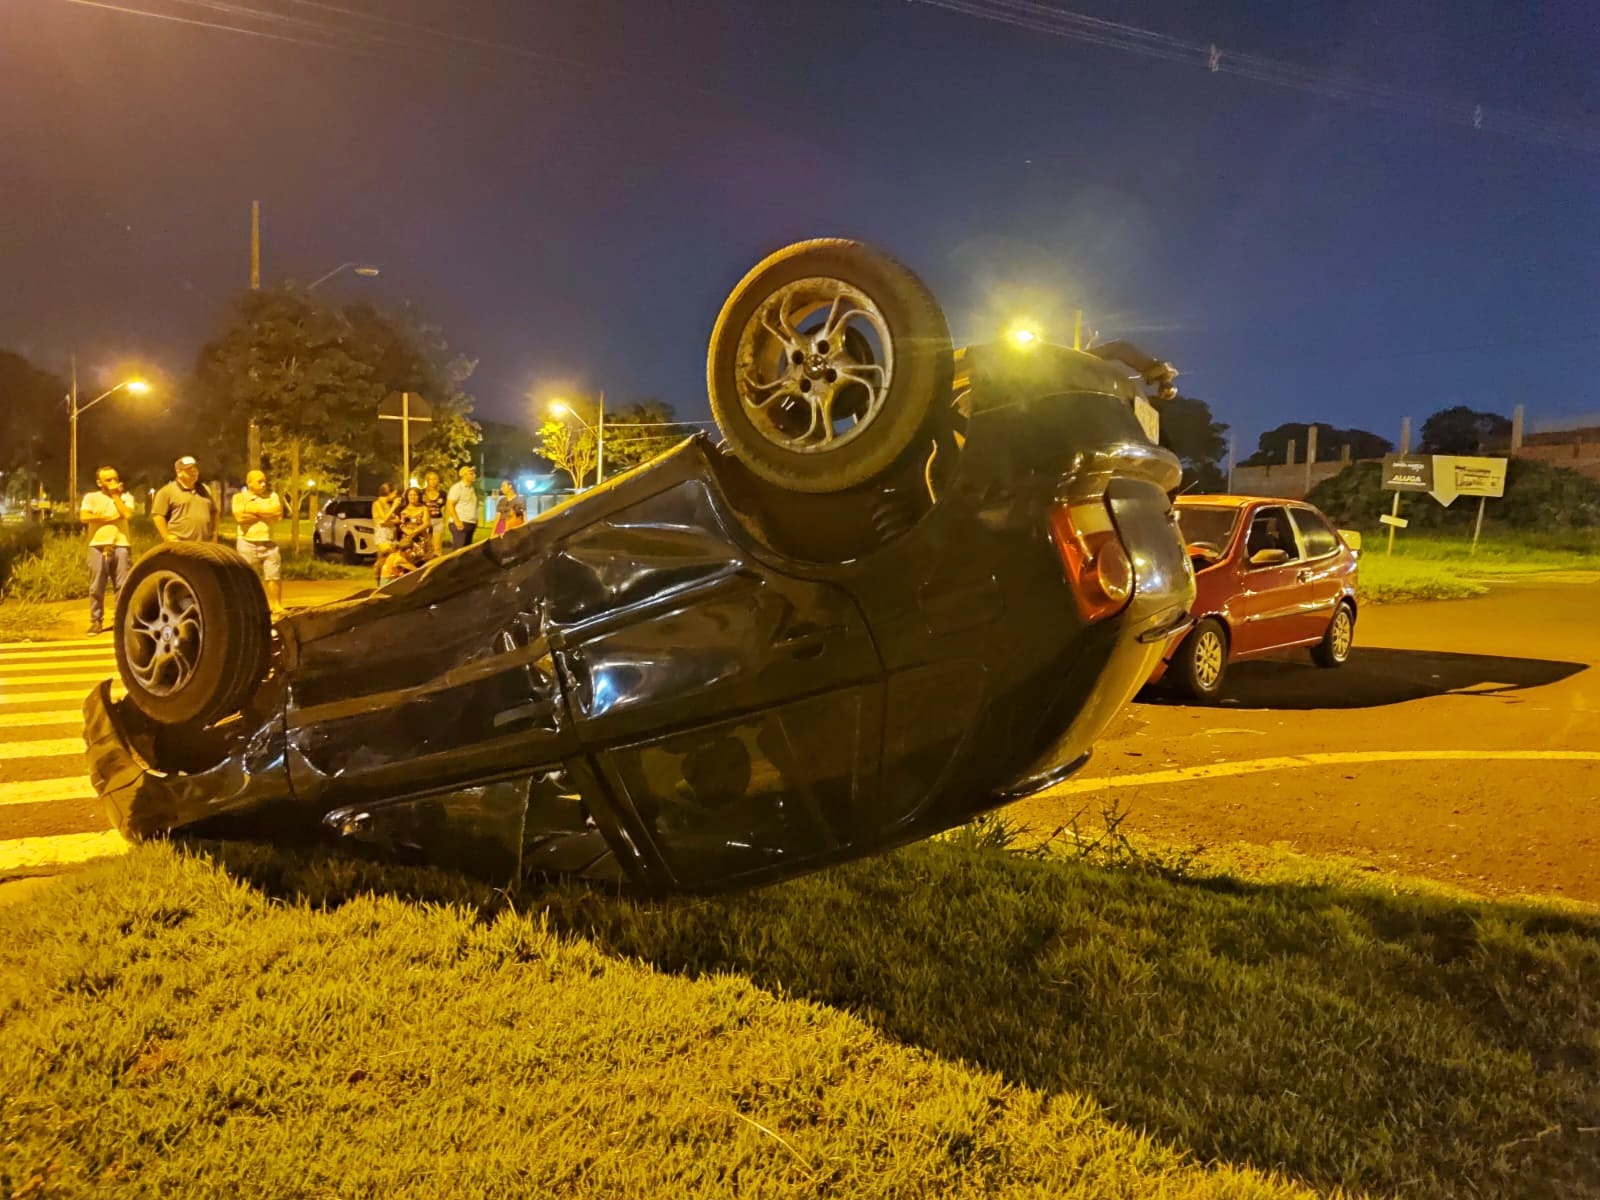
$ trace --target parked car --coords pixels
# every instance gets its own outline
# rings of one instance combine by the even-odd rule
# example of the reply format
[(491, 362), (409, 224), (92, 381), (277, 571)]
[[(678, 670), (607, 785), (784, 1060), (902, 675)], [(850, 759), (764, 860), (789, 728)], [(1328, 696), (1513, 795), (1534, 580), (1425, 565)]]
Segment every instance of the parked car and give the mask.
[(1087, 762), (1094, 740), (1147, 676), (1170, 634), (1187, 626), (1195, 587), (1169, 504), (1181, 467), (1140, 429), (1134, 400), (1171, 380), (1163, 371), (1037, 342), (998, 341), (953, 352), (939, 307), (910, 270), (857, 243), (827, 240), (794, 245), (767, 258), (733, 290), (713, 331), (708, 364), (710, 399), (727, 443), (700, 435), (507, 533), (448, 554), (377, 592), (269, 622), (259, 584), (225, 547), (173, 543), (141, 557), (119, 595), (115, 640), (126, 699), (102, 685), (85, 703), (90, 775), (124, 833), (138, 838), (181, 829), (280, 839), (320, 833), (509, 880), (555, 872), (654, 892), (711, 890), (769, 881), (920, 838), (1064, 778)]
[(346, 497), (329, 500), (319, 512), (312, 533), (313, 555), (341, 554), (346, 562), (354, 564), (376, 556), (375, 528), (372, 518), (374, 497)]
[(1331, 669), (1342, 665), (1350, 656), (1357, 615), (1358, 535), (1337, 530), (1319, 510), (1306, 503), (1272, 498), (1229, 496), (1183, 496), (1175, 504), (1176, 515), (1197, 580), (1192, 629), (1170, 642), (1151, 679), (1158, 682), (1165, 675), (1192, 697), (1207, 702), (1221, 695), (1230, 663), (1298, 647), (1309, 647), (1314, 663)]

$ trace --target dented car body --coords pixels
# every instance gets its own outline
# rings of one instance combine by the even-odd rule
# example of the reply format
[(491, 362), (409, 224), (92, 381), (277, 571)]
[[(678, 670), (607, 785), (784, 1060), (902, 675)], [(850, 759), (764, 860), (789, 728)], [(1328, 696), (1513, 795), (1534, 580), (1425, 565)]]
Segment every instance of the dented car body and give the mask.
[[(1149, 674), (1170, 637), (1186, 625), (1195, 585), (1168, 502), (1181, 468), (1143, 435), (1131, 408), (1138, 380), (1092, 355), (1042, 344), (1026, 355), (998, 342), (956, 355), (963, 433), (931, 463), (870, 494), (801, 496), (766, 483), (702, 435), (503, 536), (462, 549), (381, 590), (281, 619), (273, 634), (270, 671), (240, 713), (202, 729), (157, 723), (102, 684), (84, 706), (92, 777), (121, 830), (135, 838), (185, 830), (277, 838), (329, 836), (507, 881), (547, 872), (630, 886), (647, 893), (715, 890), (765, 882), (924, 837), (1065, 777), (1086, 762), (1094, 739)], [(1091, 575), (1122, 554), (1124, 587)]]

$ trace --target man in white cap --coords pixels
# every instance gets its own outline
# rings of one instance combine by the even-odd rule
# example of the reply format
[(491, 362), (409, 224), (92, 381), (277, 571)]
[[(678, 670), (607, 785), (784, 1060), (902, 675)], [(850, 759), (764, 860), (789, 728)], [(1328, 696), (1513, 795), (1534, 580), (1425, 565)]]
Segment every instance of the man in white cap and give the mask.
[(151, 514), (155, 527), (164, 541), (217, 541), (220, 511), (210, 492), (199, 480), (199, 469), (195, 457), (185, 456), (175, 461), (175, 479), (158, 490), (152, 502)]
[(232, 512), (238, 526), (236, 550), (251, 565), (262, 580), (273, 617), (282, 616), (281, 553), (273, 534), (273, 524), (283, 516), (282, 500), (269, 487), (266, 475), (259, 469), (247, 473), (245, 489), (235, 493), (232, 499)]

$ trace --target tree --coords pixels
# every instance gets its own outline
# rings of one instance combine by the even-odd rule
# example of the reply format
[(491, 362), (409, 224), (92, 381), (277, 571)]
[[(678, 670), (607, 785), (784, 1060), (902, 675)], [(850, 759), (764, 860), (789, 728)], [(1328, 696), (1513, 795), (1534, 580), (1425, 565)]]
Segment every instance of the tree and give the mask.
[(64, 403), (68, 382), (31, 364), (24, 356), (0, 351), (0, 477), (0, 490), (8, 499), (21, 500), (36, 494), (41, 482), (47, 491), (64, 487), (67, 470), (67, 410)]
[[(451, 353), (440, 328), (424, 323), (409, 305), (394, 313), (383, 313), (365, 304), (344, 309), (353, 333), (352, 353), (371, 366), (385, 393), (408, 392), (421, 396), (432, 409), (430, 422), (414, 429), (411, 450), (412, 474), (419, 478), (429, 469), (437, 470), (446, 480), (454, 477), (457, 467), (471, 461), (483, 430), (472, 418), (473, 400), (462, 388), (476, 368), (476, 360)], [(355, 467), (380, 461), (397, 468), (401, 460), (399, 422), (384, 422), (391, 443), (380, 453), (377, 438), (364, 442)]]
[[(308, 446), (337, 446), (359, 461), (352, 448), (372, 443), (378, 405), (387, 390), (370, 358), (372, 344), (359, 342), (353, 324), (339, 311), (323, 307), (305, 292), (280, 288), (247, 292), (236, 301), (232, 315), (220, 336), (200, 351), (195, 383), (197, 406), (208, 427), (215, 431), (220, 462), (241, 468), (244, 432), (251, 419), (260, 427), (263, 443), (278, 446), (275, 462), (298, 477), (288, 482), (299, 488)], [(299, 507), (291, 514), (291, 547), (298, 548)]]
[(672, 405), (655, 398), (649, 398), (619, 408), (606, 414), (604, 444), (605, 459), (604, 470), (608, 476), (641, 464), (669, 450), (683, 440), (693, 430), (687, 425), (675, 423), (675, 411)]
[[(583, 488), (585, 480), (596, 464), (597, 442), (592, 428), (581, 424), (573, 416), (550, 416), (540, 427), (536, 435), (540, 454), (569, 475), (575, 488)], [(574, 411), (581, 411), (573, 402)]]
[(1201, 400), (1180, 395), (1156, 404), (1160, 421), (1160, 444), (1178, 456), (1184, 467), (1183, 486), (1187, 489), (1193, 487), (1203, 491), (1218, 491), (1225, 485), (1225, 478), (1218, 465), (1227, 451), (1225, 436), (1229, 426), (1215, 420), (1208, 404)]
[[(336, 495), (348, 480), (343, 471), (350, 458), (343, 447), (308, 438), (286, 439), (268, 438), (262, 445), (264, 467), (283, 501), (285, 514), (291, 518), (291, 527), (295, 528), (308, 499), (317, 495)], [(313, 522), (316, 515), (307, 507), (304, 514)]]
[(1513, 423), (1501, 414), (1479, 411), (1460, 405), (1438, 411), (1426, 419), (1421, 428), (1421, 452), (1451, 455), (1472, 455), (1484, 453), (1491, 449), (1502, 449), (1508, 444)]
[(1297, 462), (1306, 462), (1310, 430), (1313, 426), (1317, 429), (1318, 461), (1329, 461), (1339, 458), (1343, 447), (1349, 446), (1351, 458), (1357, 460), (1379, 458), (1393, 449), (1393, 443), (1379, 435), (1359, 428), (1342, 429), (1325, 422), (1288, 422), (1259, 435), (1257, 451), (1239, 465), (1248, 466), (1275, 466), (1286, 462), (1290, 441), (1295, 445)]

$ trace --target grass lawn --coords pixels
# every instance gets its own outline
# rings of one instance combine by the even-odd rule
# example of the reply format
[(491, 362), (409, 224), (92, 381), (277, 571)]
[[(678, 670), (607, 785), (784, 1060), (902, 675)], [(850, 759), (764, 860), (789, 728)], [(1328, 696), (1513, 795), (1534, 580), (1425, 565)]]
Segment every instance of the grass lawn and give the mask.
[(1600, 914), (1566, 905), (1491, 902), (1288, 855), (1248, 864), (1108, 841), (1092, 854), (1016, 852), (995, 825), (743, 896), (644, 904), (569, 886), (509, 897), (451, 875), (229, 844), (147, 845), (7, 908), (0, 972), (0, 1189), (19, 1195), (1054, 1197), (1600, 1196)]
[(1365, 537), (1360, 563), (1360, 598), (1367, 603), (1388, 603), (1412, 600), (1469, 598), (1487, 593), (1487, 586), (1479, 578), (1562, 570), (1600, 570), (1600, 537), (1590, 537), (1586, 531), (1568, 531), (1564, 534), (1484, 535), (1474, 555), (1470, 538), (1399, 532), (1392, 557), (1385, 553), (1387, 533), (1372, 533)]

